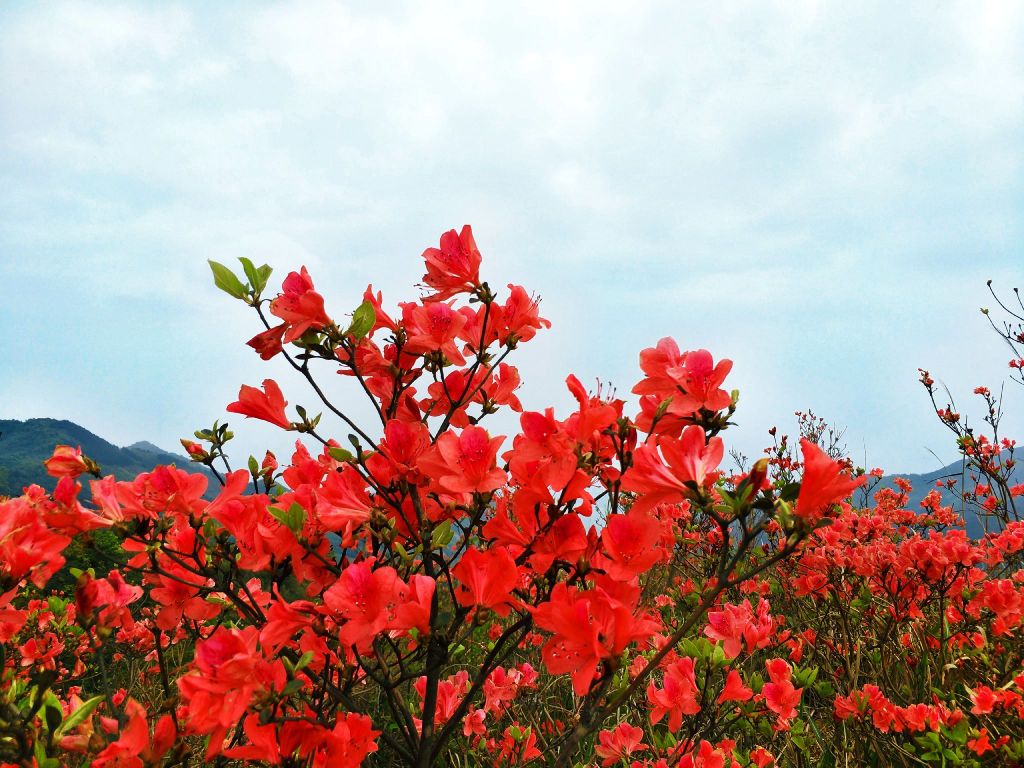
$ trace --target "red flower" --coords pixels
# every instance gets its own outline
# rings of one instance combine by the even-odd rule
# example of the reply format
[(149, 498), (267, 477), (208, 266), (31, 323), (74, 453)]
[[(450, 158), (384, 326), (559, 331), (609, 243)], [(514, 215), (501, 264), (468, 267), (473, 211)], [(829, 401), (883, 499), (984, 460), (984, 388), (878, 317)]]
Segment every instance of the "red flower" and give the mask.
[(717, 703), (722, 703), (730, 701), (737, 701), (742, 702), (747, 701), (753, 697), (753, 691), (745, 685), (738, 671), (734, 669), (730, 669), (728, 673), (725, 685), (722, 692), (717, 699)]
[[(60, 554), (72, 539), (52, 531), (44, 522), (37, 509), (27, 503), (24, 497), (0, 501), (0, 594), (15, 586), (22, 579), (28, 576), (37, 587), (43, 587), (53, 574), (63, 567), (65, 560)], [(1, 596), (0, 601), (1, 606), (7, 596)]]
[(383, 308), (383, 299), (381, 291), (374, 293), (372, 284), (369, 284), (363, 294), (364, 302), (368, 302), (373, 306), (375, 313), (375, 323), (368, 335), (372, 336), (376, 331), (382, 328), (387, 329), (393, 332), (397, 330), (397, 326), (395, 322)]
[(550, 600), (533, 609), (534, 619), (537, 626), (555, 634), (542, 649), (542, 656), (549, 671), (554, 674), (571, 673), (574, 690), (579, 697), (586, 693), (597, 673), (597, 665), (602, 659), (618, 657), (628, 644), (650, 635), (658, 626), (655, 622), (634, 613), (640, 590), (608, 581), (595, 590), (581, 591), (560, 581), (552, 591)]
[(367, 464), (375, 480), (383, 484), (388, 484), (392, 475), (415, 482), (416, 477), (423, 481), (416, 466), (421, 456), (430, 449), (430, 434), (428, 428), (421, 422), (408, 422), (396, 419), (392, 419), (387, 422), (384, 432), (384, 439), (378, 444), (378, 452), (369, 457)]
[(456, 343), (467, 322), (466, 316), (452, 308), (448, 303), (434, 302), (425, 304), (406, 303), (401, 305), (403, 310), (403, 324), (408, 335), (402, 352), (419, 355), (439, 352), (454, 365), (463, 366), (466, 362)]
[(389, 628), (404, 631), (416, 629), (422, 637), (430, 633), (430, 616), (433, 595), (436, 587), (436, 582), (430, 577), (420, 574), (413, 574), (409, 578), (406, 588), (402, 593), (403, 602), (397, 608), (394, 620)]
[(826, 515), (834, 504), (850, 496), (852, 492), (864, 482), (865, 478), (851, 478), (847, 470), (839, 462), (832, 459), (814, 443), (806, 439), (801, 439), (800, 443), (803, 456), (804, 472), (794, 514), (813, 524)]
[(359, 652), (369, 651), (374, 638), (394, 622), (399, 604), (403, 602), (406, 588), (394, 569), (389, 567), (373, 568), (370, 560), (349, 565), (342, 573), (340, 579), (323, 594), (325, 605), (347, 621), (337, 635), (344, 647), (355, 646)]
[(500, 667), (496, 667), (485, 681), (483, 688), (485, 703), (482, 712), (487, 713), (493, 713), (500, 716), (504, 711), (509, 703), (513, 702), (521, 689), (535, 688), (538, 674), (529, 663), (522, 663), (518, 669), (513, 668), (507, 669)]
[(669, 730), (676, 733), (681, 727), (683, 715), (695, 715), (701, 710), (697, 698), (700, 691), (696, 685), (694, 661), (691, 657), (683, 657), (667, 667), (664, 674), (662, 686), (659, 690), (653, 681), (648, 685), (647, 696), (652, 708), (650, 719), (652, 724), (659, 722), (667, 713)]
[(501, 362), (496, 375), (492, 370), (480, 368), (471, 379), (468, 370), (454, 370), (447, 373), (443, 381), (438, 380), (428, 386), (429, 397), (420, 402), (420, 407), (427, 416), (438, 416), (451, 413), (450, 425), (463, 428), (471, 424), (466, 410), (473, 402), (492, 408), (498, 405), (509, 405), (512, 410), (522, 412), (522, 405), (515, 393), (520, 384), (517, 368)]
[(283, 293), (273, 300), (270, 305), (270, 312), (285, 322), (287, 328), (283, 340), (285, 344), (300, 338), (309, 328), (320, 329), (332, 323), (325, 311), (323, 297), (313, 289), (313, 282), (307, 270), (303, 265), (300, 273), (293, 272), (288, 275), (282, 286)]
[(775, 630), (775, 624), (768, 602), (761, 599), (756, 617), (749, 603), (745, 601), (737, 605), (725, 604), (720, 611), (709, 611), (707, 615), (708, 624), (704, 631), (705, 635), (713, 640), (721, 640), (726, 657), (732, 659), (740, 654), (742, 647), (742, 641), (746, 640), (747, 650), (751, 653), (758, 648), (768, 645)]
[(645, 572), (665, 558), (665, 549), (656, 545), (662, 534), (662, 524), (646, 513), (631, 509), (627, 515), (610, 515), (601, 534), (601, 540), (606, 558), (602, 563), (603, 569), (614, 579), (628, 581)]
[(681, 437), (659, 436), (652, 444), (644, 444), (637, 447), (633, 453), (633, 464), (623, 477), (622, 489), (636, 492), (641, 495), (633, 507), (638, 511), (645, 511), (663, 502), (679, 502), (690, 492), (689, 483), (702, 486), (717, 479), (716, 469), (724, 456), (724, 445), (721, 438), (713, 437), (705, 445), (705, 432), (698, 426), (692, 425), (683, 430)]
[(993, 750), (993, 746), (991, 742), (986, 728), (981, 728), (978, 737), (967, 741), (967, 747), (979, 756)]
[(346, 621), (337, 636), (345, 648), (353, 646), (362, 654), (369, 650), (375, 637), (385, 630), (407, 630), (415, 628), (423, 634), (429, 632), (429, 612), (435, 584), (428, 576), (412, 575), (409, 585), (402, 581), (395, 570), (390, 567), (373, 568), (373, 560), (367, 560), (348, 566), (336, 582), (323, 595), (325, 606)]
[(647, 745), (642, 743), (643, 735), (643, 729), (625, 722), (618, 725), (613, 731), (603, 730), (598, 734), (598, 743), (595, 747), (595, 752), (599, 757), (603, 758), (602, 765), (607, 767), (626, 759), (636, 752), (648, 749)]
[(785, 660), (778, 658), (773, 658), (766, 663), (766, 668), (771, 682), (765, 684), (762, 689), (762, 695), (768, 708), (779, 716), (780, 721), (786, 721), (796, 716), (796, 706), (800, 701), (803, 689), (796, 689), (793, 685), (791, 679), (791, 668)]
[(721, 387), (733, 365), (731, 360), (724, 359), (715, 364), (709, 351), (702, 349), (687, 353), (684, 364), (684, 389), (696, 408), (701, 408), (711, 411), (718, 411), (729, 407), (732, 396)]
[(81, 617), (91, 620), (98, 609), (102, 609), (96, 618), (99, 625), (111, 628), (124, 627), (130, 630), (135, 623), (128, 606), (143, 596), (143, 588), (127, 584), (118, 570), (111, 570), (106, 579), (95, 579), (87, 572), (82, 575), (76, 588), (75, 597), (76, 607)]
[(465, 225), (459, 234), (453, 229), (443, 234), (440, 239), (440, 248), (427, 248), (422, 255), (427, 271), (423, 278), (425, 284), (438, 292), (426, 298), (427, 301), (441, 301), (457, 294), (474, 290), (480, 283), (479, 272), (481, 257), (469, 225)]
[(287, 404), (279, 387), (271, 378), (263, 381), (263, 391), (251, 386), (243, 385), (240, 390), (238, 400), (227, 406), (226, 411), (267, 421), (287, 430), (291, 429), (292, 425), (285, 413), (285, 408)]
[[(470, 688), (469, 675), (465, 669), (446, 679), (439, 681), (434, 715), (437, 726), (443, 724), (449, 720)], [(413, 686), (421, 700), (421, 712), (426, 694), (427, 677), (421, 675)]]
[(969, 695), (971, 700), (974, 705), (971, 710), (972, 714), (981, 715), (991, 713), (1000, 700), (992, 689), (987, 686), (979, 686), (973, 690), (969, 690)]
[(522, 286), (508, 284), (510, 294), (504, 305), (492, 305), (489, 327), (495, 329), (495, 335), (500, 344), (513, 346), (519, 342), (529, 342), (536, 334), (537, 330), (551, 327), (551, 322), (539, 316), (539, 300), (530, 296)]
[(490, 492), (507, 483), (507, 474), (495, 465), (498, 448), (505, 438), (501, 436), (491, 438), (483, 427), (469, 426), (458, 436), (449, 431), (441, 435), (432, 449), (423, 455), (418, 464), (419, 469), (438, 483), (442, 490), (451, 493)]
[(195, 733), (211, 734), (208, 756), (219, 753), (224, 733), (242, 718), (255, 695), (273, 690), (283, 691), (286, 681), (286, 672), (280, 661), (267, 661), (258, 647), (258, 630), (254, 627), (226, 629), (222, 627), (213, 633), (210, 638), (197, 642), (192, 671), (179, 679), (178, 684), (185, 707), (185, 718)]
[(155, 586), (149, 594), (160, 607), (155, 622), (160, 629), (172, 630), (179, 626), (184, 618), (196, 621), (204, 621), (218, 615), (220, 609), (216, 604), (209, 602), (199, 593), (199, 589), (190, 578), (191, 574), (179, 565), (172, 562), (161, 565), (165, 573), (147, 574), (147, 581)]
[(456, 595), (458, 603), (465, 606), (478, 606), (491, 609), (501, 616), (507, 616), (514, 600), (511, 593), (518, 583), (519, 577), (517, 565), (506, 547), (492, 547), (485, 551), (469, 548), (452, 570), (453, 575), (460, 582)]
[(324, 737), (325, 768), (344, 768), (361, 765), (367, 755), (377, 751), (376, 737), (380, 735), (380, 731), (372, 729), (372, 719), (367, 715), (352, 712), (339, 715), (334, 728)]
[(495, 762), (496, 765), (525, 765), (542, 756), (542, 752), (536, 747), (537, 737), (536, 732), (530, 727), (524, 728), (517, 723), (515, 723), (504, 730), (502, 741), (498, 744), (500, 751)]
[(253, 348), (260, 356), (264, 360), (270, 360), (283, 350), (282, 338), (288, 327), (288, 323), (283, 323), (277, 326), (272, 327), (258, 334), (248, 341), (247, 345)]
[(732, 367), (731, 360), (722, 360), (715, 364), (709, 351), (702, 349), (681, 354), (673, 338), (662, 338), (655, 348), (644, 349), (640, 356), (640, 365), (646, 377), (631, 390), (641, 396), (641, 412), (636, 421), (641, 430), (651, 431), (655, 414), (663, 402), (670, 400), (667, 410), (660, 417), (656, 432), (676, 435), (686, 421), (699, 410), (720, 411), (730, 406), (732, 396), (721, 387)]
[(346, 537), (350, 535), (351, 531), (369, 519), (371, 511), (371, 501), (368, 494), (366, 480), (351, 466), (345, 466), (338, 471), (329, 473), (316, 493), (316, 515), (322, 525), (329, 530), (343, 531)]
[[(698, 748), (678, 761), (678, 768), (726, 768), (727, 753), (721, 748), (716, 748), (706, 740), (702, 740)], [(730, 761), (730, 765), (736, 765), (734, 761)]]
[(80, 447), (73, 447), (65, 445), (59, 445), (55, 449), (51, 457), (43, 462), (48, 474), (55, 477), (77, 477), (90, 469), (86, 459), (83, 455)]
[(141, 768), (145, 765), (152, 765), (160, 763), (163, 756), (172, 746), (177, 733), (171, 716), (165, 714), (158, 720), (151, 739), (145, 708), (133, 699), (128, 699), (125, 705), (127, 721), (117, 740), (111, 743), (95, 756), (89, 764), (95, 768)]

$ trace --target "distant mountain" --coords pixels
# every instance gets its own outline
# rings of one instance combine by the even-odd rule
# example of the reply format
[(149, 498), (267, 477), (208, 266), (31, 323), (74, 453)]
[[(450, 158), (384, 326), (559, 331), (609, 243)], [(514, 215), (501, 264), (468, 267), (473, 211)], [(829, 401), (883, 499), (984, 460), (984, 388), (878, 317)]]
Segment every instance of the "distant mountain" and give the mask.
[[(56, 480), (48, 475), (43, 466), (43, 461), (50, 457), (55, 446), (61, 444), (81, 447), (83, 453), (98, 463), (104, 475), (112, 474), (119, 479), (131, 479), (140, 473), (150, 471), (157, 465), (173, 464), (190, 472), (204, 472), (213, 480), (212, 475), (205, 468), (193, 463), (185, 456), (172, 453), (145, 441), (138, 442), (126, 447), (118, 447), (71, 421), (42, 418), (24, 420), (0, 420), (0, 496), (17, 496), (26, 485), (37, 484), (51, 491), (55, 486)], [(83, 483), (87, 497), (88, 484)]]
[[(962, 489), (966, 481), (967, 488), (974, 487), (970, 480), (970, 473), (966, 472), (963, 462), (959, 460), (932, 472), (921, 474), (894, 474), (883, 477), (876, 490), (883, 488), (895, 488), (895, 478), (903, 478), (912, 484), (913, 488), (906, 508), (920, 512), (920, 503), (931, 490), (936, 489), (936, 481), (944, 484), (947, 479), (957, 479), (957, 489)], [(943, 487), (937, 489), (941, 493), (944, 505), (951, 506), (965, 517), (965, 527), (969, 537), (980, 538), (985, 531), (985, 525), (972, 509), (964, 507), (962, 500), (958, 495)], [(1011, 475), (1011, 484), (1024, 483), (1024, 466), (1018, 465)]]
[(168, 453), (152, 443), (145, 441), (138, 441), (125, 448), (141, 452), (160, 454), (164, 455)]

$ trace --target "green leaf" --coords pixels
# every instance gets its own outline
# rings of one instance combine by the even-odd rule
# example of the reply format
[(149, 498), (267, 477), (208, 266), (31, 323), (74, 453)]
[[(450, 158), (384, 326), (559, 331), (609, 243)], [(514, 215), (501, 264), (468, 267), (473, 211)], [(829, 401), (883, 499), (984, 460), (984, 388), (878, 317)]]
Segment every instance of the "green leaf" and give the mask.
[(827, 681), (816, 682), (813, 688), (819, 695), (825, 698), (832, 698), (835, 694), (835, 690), (831, 683)]
[(765, 683), (763, 677), (758, 673), (754, 673), (748, 678), (749, 687), (756, 693), (760, 693)]
[(63, 716), (63, 712), (59, 704), (54, 705), (53, 703), (47, 702), (43, 709), (43, 712), (47, 727), (50, 733), (55, 733), (61, 726)]
[(260, 280), (261, 285), (265, 286), (267, 283), (269, 278), (273, 271), (271, 267), (267, 265), (261, 265), (257, 270)]
[(941, 726), (941, 732), (948, 738), (955, 743), (960, 744), (965, 744), (968, 738), (969, 725), (968, 720), (966, 718), (962, 719), (951, 729), (945, 726)]
[(293, 532), (297, 536), (301, 533), (306, 517), (306, 512), (304, 508), (294, 501), (287, 511), (281, 509), (273, 506), (269, 508), (270, 514), (283, 525)]
[(433, 530), (431, 537), (431, 542), (434, 547), (438, 548), (442, 548), (448, 545), (451, 541), (454, 535), (454, 531), (450, 520), (446, 520)]
[(355, 456), (350, 452), (339, 447), (328, 447), (328, 454), (336, 461), (344, 463), (351, 463), (355, 461)]
[(801, 484), (796, 482), (792, 482), (785, 485), (779, 493), (779, 498), (788, 502), (794, 502), (798, 498)]
[(242, 264), (246, 276), (256, 295), (260, 295), (266, 286), (267, 281), (272, 270), (266, 265), (256, 268), (250, 259), (241, 256), (239, 260)]
[(715, 644), (712, 649), (711, 658), (711, 664), (716, 667), (724, 666), (727, 662), (724, 647), (718, 644)]
[(56, 596), (52, 596), (48, 598), (48, 607), (55, 616), (59, 616), (63, 615), (67, 602)]
[(680, 647), (683, 655), (695, 658), (701, 658), (701, 650), (694, 639), (686, 638), (682, 642)]
[(84, 702), (73, 712), (66, 718), (54, 734), (56, 739), (58, 739), (83, 723), (90, 717), (93, 712), (102, 701), (104, 697), (102, 695), (92, 697)]
[(248, 291), (246, 286), (236, 277), (232, 271), (225, 266), (212, 260), (207, 260), (213, 273), (216, 286), (235, 298), (242, 299), (246, 297)]
[(372, 329), (376, 321), (376, 312), (371, 302), (365, 301), (354, 311), (352, 322), (347, 332), (347, 334), (352, 336), (356, 341), (363, 339)]
[(57, 768), (59, 764), (58, 760), (54, 758), (47, 758), (45, 750), (45, 743), (43, 739), (37, 739), (34, 748), (34, 754), (36, 765), (40, 768)]

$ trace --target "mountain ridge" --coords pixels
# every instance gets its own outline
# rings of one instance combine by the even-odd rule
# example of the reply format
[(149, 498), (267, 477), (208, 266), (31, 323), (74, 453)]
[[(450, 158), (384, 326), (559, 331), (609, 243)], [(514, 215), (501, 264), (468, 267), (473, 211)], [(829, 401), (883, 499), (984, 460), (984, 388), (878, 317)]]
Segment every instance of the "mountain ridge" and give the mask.
[[(119, 479), (133, 478), (140, 473), (150, 471), (157, 465), (173, 464), (191, 472), (199, 472), (214, 480), (213, 474), (206, 468), (192, 462), (188, 457), (161, 448), (147, 441), (139, 441), (128, 446), (119, 447), (78, 424), (69, 420), (41, 417), (24, 420), (0, 419), (0, 496), (16, 496), (28, 485), (37, 484), (52, 492), (57, 480), (46, 473), (43, 463), (51, 455), (56, 445), (64, 444), (82, 448), (83, 453), (98, 463), (104, 475), (112, 474)], [(89, 498), (88, 484), (84, 482), (83, 497)]]

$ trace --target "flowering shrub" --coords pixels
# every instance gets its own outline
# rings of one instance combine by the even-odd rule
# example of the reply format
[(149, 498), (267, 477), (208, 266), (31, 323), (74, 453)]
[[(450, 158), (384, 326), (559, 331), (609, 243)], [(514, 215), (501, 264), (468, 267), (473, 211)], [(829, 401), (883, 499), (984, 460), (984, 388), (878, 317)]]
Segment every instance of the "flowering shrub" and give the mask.
[[(274, 298), (265, 298), (271, 270), (242, 259), (243, 278), (213, 262), (216, 285), (252, 308), (264, 328), (247, 343), (266, 361), (281, 355), (315, 396), (319, 413), (289, 402), (276, 380), (243, 386), (228, 411), (306, 436), (285, 465), (270, 453), (232, 471), (225, 448), (233, 433), (219, 422), (181, 443), (221, 481), (210, 489), (205, 474), (165, 465), (134, 478), (111, 478), (73, 446), (58, 446), (46, 469), (60, 480), (50, 496), (36, 486), (0, 503), (0, 762), (6, 765), (158, 766), (216, 764), (308, 766), (403, 765), (695, 766), (1005, 764), (1024, 760), (1023, 525), (1004, 511), (1024, 489), (1006, 486), (990, 505), (1001, 524), (980, 542), (967, 539), (956, 513), (931, 494), (920, 511), (906, 510), (908, 488), (881, 491), (862, 509), (849, 504), (865, 473), (806, 435), (794, 454), (785, 440), (746, 471), (725, 470), (723, 439), (739, 397), (723, 388), (732, 364), (702, 349), (684, 352), (670, 338), (642, 351), (634, 404), (566, 380), (573, 411), (528, 410), (515, 394), (520, 382), (511, 354), (549, 327), (534, 296), (516, 284), (499, 293), (480, 278), (481, 256), (468, 225), (425, 251), (424, 297), (389, 308), (370, 286), (350, 316), (330, 312), (305, 268), (289, 274)], [(77, 572), (73, 595), (48, 589), (67, 545), (113, 530), (123, 542), (124, 565), (105, 573)], [(320, 374), (341, 373), (349, 390), (371, 403), (372, 423), (358, 423)], [(493, 436), (485, 425), (499, 411), (518, 413), (518, 434)], [(960, 440), (966, 454), (991, 457), (997, 444)], [(88, 473), (91, 502), (79, 498)]]

